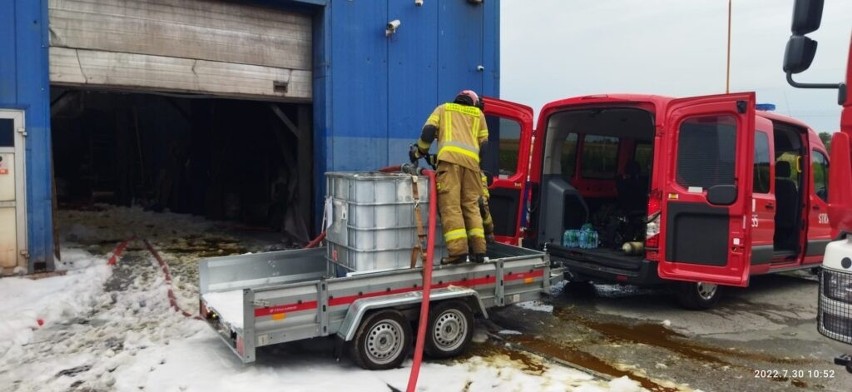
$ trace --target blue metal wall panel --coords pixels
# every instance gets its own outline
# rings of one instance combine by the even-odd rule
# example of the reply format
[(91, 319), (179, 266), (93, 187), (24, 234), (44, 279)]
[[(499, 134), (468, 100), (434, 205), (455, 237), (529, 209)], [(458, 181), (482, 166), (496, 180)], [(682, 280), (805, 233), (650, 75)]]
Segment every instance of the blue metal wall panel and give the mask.
[(500, 21), (500, 7), (498, 1), (484, 1), (484, 7), (483, 40), (483, 65), (485, 68), (483, 78), (482, 95), (494, 97), (499, 97), (499, 82), (500, 78), (499, 71), (500, 54), (499, 49)]
[(0, 16), (0, 49), (5, 55), (5, 60), (0, 63), (0, 106), (23, 109), (25, 113), (25, 122), (27, 135), (26, 154), (26, 175), (28, 244), (30, 259), (30, 271), (35, 265), (53, 269), (53, 247), (51, 203), (51, 172), (48, 63), (47, 24), (47, 0), (34, 1), (28, 0), (0, 0), (0, 9), (4, 10)]
[(30, 266), (41, 262), (49, 270), (53, 270), (53, 236), (51, 172), (51, 150), (49, 84), (48, 27), (48, 9), (47, 0), (36, 1), (20, 0), (15, 14), (18, 21), (17, 31), (19, 44), (18, 57), (18, 102), (29, 106), (26, 113), (27, 137), (27, 193)]
[[(315, 71), (321, 69), (323, 73), (314, 75), (314, 119), (316, 159), (315, 206), (319, 212), (325, 192), (324, 171), (371, 170), (407, 161), (407, 145), (416, 139), (427, 116), (438, 103), (451, 101), (460, 89), (471, 88), (483, 95), (499, 97), (499, 0), (489, 0), (477, 5), (464, 1), (426, 0), (421, 8), (408, 0), (330, 0), (323, 13), (322, 32), (315, 31)], [(386, 38), (384, 31), (387, 22), (398, 18), (402, 22), (396, 34)], [(484, 71), (477, 69), (482, 64)]]
[(437, 65), (438, 51), (438, 35), (435, 28), (438, 24), (439, 1), (425, 1), (423, 6), (417, 7), (410, 1), (397, 1), (389, 0), (388, 20), (399, 19), (402, 23), (398, 32), (387, 41), (388, 45), (388, 115), (386, 164), (407, 161), (407, 146), (419, 136), (422, 125), (438, 101)]
[[(333, 67), (332, 94), (334, 133), (341, 136), (360, 137), (375, 137), (382, 136), (386, 128), (387, 108), (387, 39), (384, 33), (384, 28), (387, 22), (387, 1), (334, 1), (332, 5), (332, 45), (331, 62)], [(335, 161), (337, 157), (333, 156), (331, 160)]]
[(476, 69), (480, 65), (485, 66), (483, 59), (484, 27), (484, 5), (471, 4), (465, 1), (440, 1), (438, 32), (439, 36), (438, 61), (438, 92), (440, 101), (452, 100), (458, 91), (465, 89), (472, 89), (483, 95), (483, 72)]
[(17, 45), (15, 39), (15, 20), (16, 0), (0, 0), (0, 37), (0, 53), (3, 53), (4, 60), (0, 61), (0, 105), (13, 105), (17, 103), (17, 82), (15, 54)]

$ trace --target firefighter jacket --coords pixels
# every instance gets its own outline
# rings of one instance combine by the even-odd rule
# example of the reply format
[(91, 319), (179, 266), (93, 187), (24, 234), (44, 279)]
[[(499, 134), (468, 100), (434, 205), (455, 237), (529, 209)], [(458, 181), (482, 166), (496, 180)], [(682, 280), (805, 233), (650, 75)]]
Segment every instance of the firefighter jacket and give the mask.
[[(417, 144), (421, 151), (428, 151), (433, 140), (437, 137), (438, 143), (437, 160), (456, 164), (472, 170), (479, 171), (479, 159), (480, 145), (488, 139), (488, 131), (485, 116), (479, 108), (455, 103), (446, 103), (437, 107), (428, 118), (424, 127), (424, 132), (418, 140)], [(431, 126), (437, 128), (436, 135), (427, 135), (426, 129)]]

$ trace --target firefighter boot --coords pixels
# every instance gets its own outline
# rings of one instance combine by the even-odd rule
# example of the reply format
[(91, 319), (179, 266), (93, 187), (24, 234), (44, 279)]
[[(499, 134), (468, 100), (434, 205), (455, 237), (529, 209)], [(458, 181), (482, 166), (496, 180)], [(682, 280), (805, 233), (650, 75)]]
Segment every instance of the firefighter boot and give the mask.
[(473, 255), (473, 259), (472, 261), (476, 263), (485, 263), (486, 259), (486, 255), (483, 253), (478, 253)]
[(454, 256), (450, 256), (442, 258), (441, 263), (442, 265), (446, 265), (461, 264), (466, 262), (467, 260), (467, 254), (462, 254), (464, 255)]

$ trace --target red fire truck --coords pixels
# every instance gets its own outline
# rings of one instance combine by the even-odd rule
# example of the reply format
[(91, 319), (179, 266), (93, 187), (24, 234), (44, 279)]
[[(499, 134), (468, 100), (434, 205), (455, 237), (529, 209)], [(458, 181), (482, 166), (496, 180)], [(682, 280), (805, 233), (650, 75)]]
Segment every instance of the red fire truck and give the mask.
[[(847, 91), (847, 87), (852, 81), (852, 38), (849, 43), (845, 83), (799, 83), (791, 77), (808, 69), (816, 53), (816, 42), (805, 35), (819, 29), (823, 8), (823, 0), (796, 0), (791, 28), (792, 32), (785, 51), (783, 68), (791, 85), (798, 88), (825, 88), (838, 90), (838, 102), (842, 107), (840, 129), (832, 138), (832, 163), (829, 180), (832, 185), (829, 200), (829, 215), (833, 230), (832, 237), (839, 239), (828, 244), (821, 272), (817, 315), (818, 331), (826, 337), (847, 344), (852, 344), (852, 238), (847, 234), (852, 233), (852, 146), (850, 138), (852, 134), (852, 100)], [(836, 357), (835, 363), (844, 366), (852, 374), (852, 355), (846, 354)]]
[[(552, 260), (567, 266), (566, 278), (574, 282), (603, 281), (636, 284), (672, 283), (683, 306), (695, 309), (711, 308), (719, 299), (720, 286), (747, 286), (751, 275), (814, 267), (821, 263), (826, 246), (832, 239), (828, 216), (828, 153), (815, 131), (796, 119), (756, 109), (754, 92), (680, 98), (647, 95), (610, 94), (576, 97), (548, 103), (541, 109), (535, 129), (532, 124), (533, 111), (530, 107), (496, 99), (485, 100), (491, 140), (484, 153), (483, 167), (494, 175), (490, 202), (498, 240), (548, 251)], [(562, 242), (565, 232), (582, 228), (595, 232), (598, 240), (585, 246)]]

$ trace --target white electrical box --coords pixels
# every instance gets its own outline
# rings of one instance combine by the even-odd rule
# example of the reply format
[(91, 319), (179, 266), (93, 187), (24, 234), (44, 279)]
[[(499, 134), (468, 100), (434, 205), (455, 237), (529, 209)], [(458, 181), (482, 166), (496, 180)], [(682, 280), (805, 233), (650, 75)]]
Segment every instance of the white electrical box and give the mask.
[(22, 272), (30, 272), (26, 256), (27, 252), (26, 229), (26, 207), (24, 165), (24, 112), (17, 110), (10, 110), (0, 109), (0, 275), (5, 275)]
[(12, 268), (16, 267), (18, 262), (16, 254), (17, 248), (17, 227), (15, 195), (15, 175), (14, 154), (10, 153), (0, 153), (0, 267), (5, 268)]

